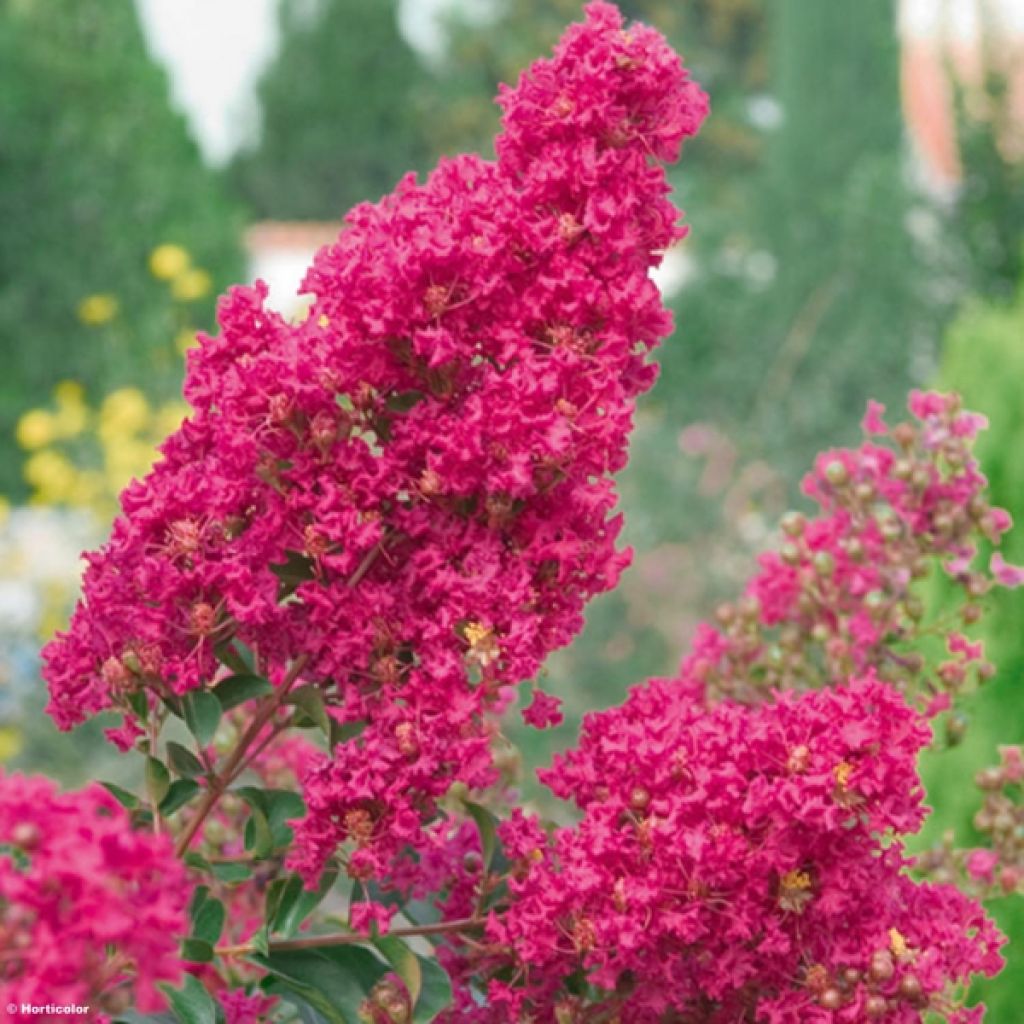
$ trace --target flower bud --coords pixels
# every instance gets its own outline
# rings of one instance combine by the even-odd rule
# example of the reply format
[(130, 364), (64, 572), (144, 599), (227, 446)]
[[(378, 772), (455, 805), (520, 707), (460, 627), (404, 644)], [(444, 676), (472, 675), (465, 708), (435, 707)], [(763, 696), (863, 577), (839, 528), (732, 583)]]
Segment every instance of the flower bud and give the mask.
[(922, 986), (920, 981), (914, 974), (907, 974), (900, 978), (898, 987), (900, 995), (904, 998), (910, 1000), (917, 1000), (922, 994)]
[(838, 988), (833, 986), (825, 989), (819, 997), (819, 1004), (822, 1008), (830, 1010), (838, 1010), (842, 1004), (842, 995)]
[(879, 981), (887, 981), (894, 975), (895, 968), (892, 956), (888, 951), (881, 950), (876, 952), (872, 955), (869, 968), (868, 973), (872, 980)]
[(838, 460), (832, 460), (825, 467), (824, 474), (827, 481), (834, 486), (840, 486), (846, 483), (849, 478), (849, 473), (844, 463)]
[(782, 518), (781, 523), (781, 527), (784, 533), (791, 537), (798, 537), (804, 530), (806, 523), (806, 519), (801, 513), (794, 511), (788, 511)]

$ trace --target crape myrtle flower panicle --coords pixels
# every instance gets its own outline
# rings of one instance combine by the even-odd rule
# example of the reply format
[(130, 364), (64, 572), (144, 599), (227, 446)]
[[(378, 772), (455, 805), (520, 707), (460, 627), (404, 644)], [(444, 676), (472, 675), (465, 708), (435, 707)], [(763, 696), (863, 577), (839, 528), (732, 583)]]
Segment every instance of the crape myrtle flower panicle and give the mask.
[[(626, 30), (614, 5), (592, 2), (549, 60), (540, 61), (499, 98), (505, 115), (494, 163), (469, 155), (443, 161), (423, 184), (408, 176), (384, 200), (353, 209), (337, 241), (319, 252), (302, 286), (313, 302), (307, 320), (291, 325), (265, 307), (266, 287), (236, 288), (219, 305), (220, 334), (190, 353), (184, 393), (193, 409), (148, 477), (127, 489), (111, 541), (91, 557), (72, 626), (44, 651), (52, 714), (64, 729), (110, 706), (133, 716), (132, 701), (187, 691), (216, 681), (220, 648), (239, 643), (258, 653), (260, 670), (278, 684), (301, 655), (304, 681), (322, 685), (330, 713), (350, 736), (311, 769), (304, 783), (309, 817), (299, 829), (295, 866), (312, 880), (341, 840), (349, 840), (353, 875), (379, 876), (394, 852), (412, 841), (453, 779), (484, 786), (493, 778), (486, 715), (510, 700), (510, 685), (532, 676), (547, 653), (579, 632), (585, 601), (613, 586), (629, 555), (615, 546), (620, 526), (611, 474), (623, 466), (635, 398), (654, 382), (649, 351), (673, 326), (648, 273), (682, 234), (660, 161), (674, 158), (705, 115), (708, 101), (660, 35), (641, 25)], [(133, 741), (130, 726), (111, 735), (124, 747)]]
[[(583, 820), (549, 836), (530, 819), (518, 814), (502, 827), (506, 851), (513, 861), (508, 908), (490, 917), (485, 942), (467, 948), (452, 968), (464, 988), (454, 1020), (563, 1022), (599, 1019), (602, 1008), (624, 1024), (698, 1020), (714, 1024), (745, 1020), (780, 1024), (829, 1024), (870, 1020), (919, 1024), (931, 1010), (959, 1022), (978, 1021), (980, 1012), (956, 1007), (952, 991), (976, 972), (993, 974), (1001, 967), (1000, 936), (979, 905), (951, 886), (916, 884), (905, 872), (910, 863), (899, 837), (920, 827), (924, 811), (915, 761), (931, 737), (926, 722), (895, 689), (869, 673), (844, 685), (805, 693), (777, 693), (761, 704), (711, 703), (692, 680), (657, 680), (636, 689), (620, 708), (586, 716), (580, 746), (542, 775), (555, 794), (578, 804)], [(466, 979), (487, 977), (486, 1008), (475, 1008)]]
[(59, 793), (54, 783), (46, 778), (0, 774), (0, 1004), (88, 1004), (95, 1020), (133, 1005), (144, 1012), (163, 1008), (165, 1000), (155, 987), (158, 982), (178, 983), (182, 973), (177, 947), (188, 930), (186, 906), (190, 894), (184, 867), (175, 859), (170, 838), (132, 829), (127, 811), (98, 783), (74, 793)]
[[(871, 669), (918, 700), (931, 714), (948, 709), (954, 697), (972, 682), (984, 682), (994, 672), (979, 643), (971, 643), (962, 632), (981, 617), (981, 599), (995, 586), (1016, 586), (1016, 570), (996, 554), (987, 567), (979, 563), (981, 545), (996, 545), (1011, 523), (1008, 513), (988, 504), (985, 479), (971, 450), (976, 434), (985, 424), (983, 417), (963, 410), (957, 395), (913, 392), (908, 403), (912, 419), (887, 427), (881, 404), (870, 402), (863, 423), (866, 438), (858, 448), (831, 450), (820, 455), (804, 482), (804, 493), (820, 507), (815, 516), (792, 512), (783, 517), (781, 546), (759, 557), (760, 567), (739, 601), (718, 607), (714, 624), (701, 625), (682, 674), (706, 685), (711, 692), (747, 701), (763, 699), (774, 688), (823, 686)], [(950, 608), (937, 617), (926, 600), (936, 594), (921, 585), (933, 571), (944, 573), (956, 586), (952, 622), (942, 625)], [(927, 672), (921, 638), (940, 631), (950, 657)]]

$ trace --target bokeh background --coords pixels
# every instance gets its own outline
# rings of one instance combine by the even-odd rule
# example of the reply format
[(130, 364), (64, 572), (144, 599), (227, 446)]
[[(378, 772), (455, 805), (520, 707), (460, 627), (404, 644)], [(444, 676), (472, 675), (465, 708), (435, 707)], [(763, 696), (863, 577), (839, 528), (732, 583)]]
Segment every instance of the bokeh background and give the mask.
[[(696, 623), (741, 586), (782, 511), (800, 505), (799, 480), (818, 448), (854, 442), (868, 396), (899, 409), (910, 386), (955, 387), (993, 423), (979, 448), (997, 500), (1024, 522), (1024, 7), (1020, 0), (623, 0), (623, 10), (664, 30), (712, 97), (713, 117), (670, 174), (693, 230), (657, 273), (677, 316), (677, 332), (660, 353), (661, 379), (642, 407), (621, 489), (634, 561), (618, 591), (594, 603), (582, 638), (550, 662), (545, 686), (566, 699), (566, 725), (542, 735), (508, 726), (525, 751), (524, 788), (542, 802), (530, 769), (572, 742), (584, 711), (618, 702), (632, 682), (674, 670)], [(213, 322), (215, 296), (232, 282), (265, 277), (277, 308), (301, 317), (297, 282), (314, 249), (333, 237), (348, 206), (381, 196), (408, 169), (424, 172), (441, 154), (488, 149), (498, 121), (491, 97), (580, 13), (573, 0), (0, 0), (0, 617), (0, 760), (76, 782), (86, 777), (121, 779), (131, 770), (90, 728), (62, 737), (43, 715), (37, 656), (40, 643), (64, 622), (76, 594), (80, 551), (103, 539), (122, 486), (151, 463), (156, 442), (179, 422), (183, 354)], [(936, 842), (948, 828), (971, 844), (972, 773), (993, 759), (997, 743), (1024, 741), (1024, 593), (996, 599), (985, 632), (999, 675), (965, 703), (966, 731), (959, 720), (925, 767), (935, 813), (922, 842)], [(1017, 896), (992, 908), (1012, 936), (1009, 972), (983, 989), (994, 1024), (1016, 1024), (1024, 987), (1024, 914)], [(1024, 562), (1024, 528), (1011, 538), (1007, 558)]]

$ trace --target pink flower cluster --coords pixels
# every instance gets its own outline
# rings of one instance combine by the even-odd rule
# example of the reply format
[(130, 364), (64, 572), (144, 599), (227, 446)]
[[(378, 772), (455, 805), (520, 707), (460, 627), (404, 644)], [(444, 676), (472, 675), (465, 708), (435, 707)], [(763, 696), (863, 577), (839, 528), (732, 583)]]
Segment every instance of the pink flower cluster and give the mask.
[(759, 570), (738, 602), (719, 607), (716, 626), (701, 626), (682, 676), (700, 681), (713, 692), (748, 701), (762, 699), (774, 687), (802, 689), (834, 683), (870, 669), (906, 691), (920, 695), (932, 714), (944, 709), (970, 679), (985, 681), (993, 667), (982, 659), (982, 644), (970, 642), (955, 626), (943, 628), (950, 658), (928, 674), (918, 639), (931, 624), (919, 584), (939, 565), (960, 588), (959, 619), (965, 628), (981, 616), (979, 601), (994, 585), (1015, 586), (1017, 569), (995, 556), (988, 571), (973, 565), (982, 542), (995, 545), (1012, 523), (1008, 514), (985, 501), (986, 482), (970, 449), (984, 418), (962, 410), (956, 395), (913, 392), (908, 405), (914, 420), (887, 427), (879, 403), (870, 403), (863, 425), (868, 437), (858, 448), (824, 452), (804, 482), (804, 493), (821, 507), (816, 517), (791, 512), (782, 522), (784, 540), (778, 551), (761, 555)]
[(175, 858), (169, 838), (132, 830), (127, 812), (96, 783), (79, 792), (63, 794), (47, 778), (0, 774), (0, 1003), (79, 1004), (92, 1007), (90, 1019), (103, 1019), (132, 1005), (145, 1012), (162, 1008), (166, 1002), (154, 986), (161, 981), (176, 983), (182, 975), (177, 946), (187, 932), (188, 885), (185, 870)]
[(952, 886), (916, 884), (904, 872), (909, 863), (899, 837), (918, 828), (925, 812), (914, 761), (931, 736), (926, 724), (897, 691), (870, 673), (842, 686), (803, 694), (783, 693), (750, 708), (731, 701), (713, 705), (694, 682), (661, 679), (634, 690), (624, 706), (586, 717), (581, 745), (542, 776), (558, 796), (576, 801), (584, 819), (549, 836), (533, 821), (518, 814), (502, 828), (506, 852), (514, 861), (509, 908), (489, 919), (485, 942), (464, 949), (463, 977), (486, 980), (486, 1008), (475, 1008), (467, 986), (453, 1020), (567, 1022), (608, 1019), (647, 1024), (672, 1020), (725, 1024), (745, 1019), (771, 1024), (826, 1024), (872, 1020), (910, 1024), (932, 1009), (957, 1022), (980, 1020), (980, 1012), (954, 1009), (951, 990), (977, 972), (996, 973), (1002, 938), (979, 906)]
[(586, 22), (569, 29), (552, 59), (539, 62), (499, 99), (505, 114), (496, 163), (465, 155), (443, 162), (422, 185), (410, 176), (378, 204), (356, 207), (336, 243), (320, 251), (302, 286), (314, 300), (307, 320), (292, 325), (264, 307), (266, 288), (235, 289), (220, 307), (221, 336), (204, 340), (189, 362), (185, 393), (195, 411), (163, 446), (163, 459), (145, 480), (129, 486), (109, 544), (89, 558), (82, 600), (70, 628), (44, 651), (52, 714), (64, 729), (112, 705), (130, 714), (132, 692), (181, 694), (217, 679), (219, 647), (244, 645), (257, 654), (259, 669), (278, 684), (298, 656), (308, 657), (302, 678), (322, 684), (332, 716), (350, 733), (304, 780), (309, 811), (293, 862), (312, 880), (342, 840), (351, 839), (350, 871), (361, 878), (381, 873), (395, 851), (416, 839), (434, 801), (457, 777), (478, 786), (492, 778), (485, 712), (502, 707), (510, 685), (532, 676), (546, 654), (579, 631), (586, 599), (613, 586), (628, 554), (617, 550), (612, 473), (623, 466), (634, 400), (656, 377), (647, 354), (672, 326), (649, 272), (682, 233), (661, 166), (699, 126), (708, 104), (661, 36), (646, 27), (626, 31), (614, 5), (588, 4)]

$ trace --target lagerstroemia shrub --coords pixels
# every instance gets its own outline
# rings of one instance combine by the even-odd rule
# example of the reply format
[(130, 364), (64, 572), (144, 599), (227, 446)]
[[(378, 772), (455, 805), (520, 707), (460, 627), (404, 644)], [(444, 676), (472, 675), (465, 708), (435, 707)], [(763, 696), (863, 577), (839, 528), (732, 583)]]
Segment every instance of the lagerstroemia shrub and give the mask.
[[(351, 213), (337, 242), (319, 253), (302, 286), (314, 298), (307, 320), (293, 325), (265, 308), (266, 288), (236, 289), (220, 304), (220, 333), (191, 354), (184, 391), (192, 410), (147, 478), (128, 487), (108, 545), (91, 555), (74, 620), (43, 652), (53, 715), (62, 729), (114, 710), (113, 744), (145, 755), (145, 791), (57, 795), (45, 780), (0, 779), (0, 993), (14, 1002), (66, 996), (116, 1019), (130, 1002), (143, 1014), (163, 1003), (182, 1022), (245, 1021), (783, 1022), (980, 1020), (962, 1001), (971, 974), (997, 972), (1001, 938), (975, 898), (1017, 887), (1014, 843), (941, 857), (945, 879), (923, 883), (903, 843), (925, 815), (915, 765), (934, 719), (993, 670), (967, 633), (992, 585), (1017, 585), (1024, 573), (995, 557), (983, 569), (978, 545), (996, 545), (1010, 518), (988, 505), (970, 444), (983, 423), (948, 396), (913, 394), (910, 420), (890, 427), (871, 405), (860, 448), (824, 454), (804, 488), (820, 514), (787, 516), (779, 552), (767, 555), (743, 596), (701, 630), (677, 677), (640, 686), (623, 706), (588, 718), (581, 743), (542, 776), (556, 795), (576, 804), (579, 822), (553, 828), (515, 806), (500, 716), (550, 652), (578, 633), (586, 600), (613, 586), (624, 565), (612, 474), (622, 467), (634, 401), (656, 375), (648, 353), (672, 326), (648, 273), (681, 233), (662, 170), (706, 114), (706, 100), (661, 37), (600, 2), (500, 100), (505, 116), (493, 163), (465, 155)], [(934, 569), (960, 582), (964, 601), (939, 613), (925, 606), (917, 584)], [(558, 697), (536, 691), (524, 718), (538, 728), (559, 720)], [(1019, 755), (1006, 752), (999, 786), (1019, 783)]]

